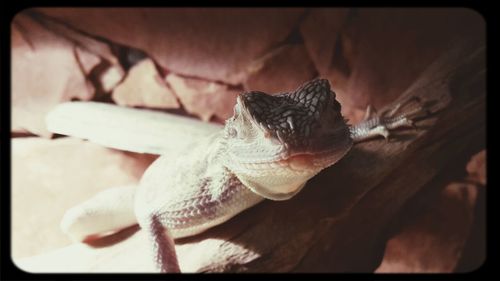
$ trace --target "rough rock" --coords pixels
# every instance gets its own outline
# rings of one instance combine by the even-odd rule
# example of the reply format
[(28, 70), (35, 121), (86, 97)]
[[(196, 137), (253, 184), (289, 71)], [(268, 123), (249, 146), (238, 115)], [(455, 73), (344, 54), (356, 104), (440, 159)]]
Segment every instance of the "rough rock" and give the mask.
[(60, 231), (59, 224), (64, 212), (75, 205), (91, 197), (101, 190), (111, 187), (136, 183), (156, 156), (127, 153), (105, 148), (85, 141), (71, 138), (62, 138), (54, 140), (48, 140), (41, 138), (18, 138), (12, 140), (12, 183), (11, 187), (12, 195), (12, 257), (18, 257), (31, 256), (71, 244), (70, 240)]
[(453, 273), (461, 257), (463, 248), (471, 230), (474, 216), (474, 209), (477, 197), (477, 186), (464, 183), (451, 183), (443, 190), (438, 199), (424, 209), (414, 218), (408, 219), (408, 223), (395, 235), (387, 243), (383, 260), (376, 272), (381, 273)]
[(303, 37), (305, 46), (317, 70), (322, 74), (327, 73), (332, 65), (337, 65), (341, 62), (336, 62), (337, 57), (334, 57), (335, 49), (339, 33), (345, 22), (349, 13), (350, 9), (346, 8), (323, 8), (319, 9), (311, 9), (304, 21), (301, 23), (300, 28), (301, 36)]
[(318, 74), (303, 44), (290, 44), (279, 48), (261, 58), (254, 61), (249, 68), (248, 77), (244, 84), (246, 90), (253, 90), (262, 91), (268, 93), (275, 93), (291, 91), (295, 89), (303, 83), (312, 79)]
[(112, 46), (102, 38), (93, 37), (79, 30), (69, 27), (63, 22), (58, 21), (44, 15), (32, 9), (29, 9), (23, 12), (33, 18), (47, 29), (71, 42), (76, 46), (75, 54), (79, 60), (80, 66), (99, 93), (108, 93), (121, 81), (125, 73), (116, 54), (116, 45)]
[(251, 9), (227, 8), (198, 9), (186, 8), (157, 8), (153, 9), (143, 8), (103, 9), (91, 8), (44, 8), (36, 10), (64, 21), (73, 26), (89, 33), (103, 37), (120, 44), (133, 47), (144, 51), (163, 67), (173, 72), (188, 76), (200, 77), (206, 79), (220, 81), (236, 85), (244, 81), (246, 69), (250, 62), (259, 57), (285, 39), (298, 21), (304, 10), (300, 8), (255, 8)]
[(87, 52), (86, 50), (81, 47), (77, 46), (75, 48), (75, 56), (82, 70), (85, 75), (90, 75), (90, 74), (95, 67), (101, 63), (101, 58), (98, 56), (92, 53)]
[(122, 67), (118, 64), (112, 64), (93, 53), (89, 53), (80, 47), (78, 45), (75, 49), (75, 55), (83, 72), (99, 93), (108, 93), (113, 90), (124, 77), (125, 73)]
[(112, 99), (119, 105), (130, 106), (135, 106), (155, 108), (179, 108), (179, 104), (173, 92), (168, 87), (163, 79), (158, 72), (154, 63), (151, 59), (144, 59), (133, 66), (129, 71), (127, 76), (123, 82), (113, 90)]
[(118, 65), (119, 61), (112, 48), (105, 38), (101, 38), (93, 37), (86, 33), (80, 30), (72, 28), (66, 23), (46, 16), (36, 11), (36, 9), (28, 9), (23, 11), (23, 13), (33, 18), (47, 29), (60, 36), (65, 38), (70, 41), (75, 45), (93, 54), (95, 54), (112, 65)]
[(112, 65), (114, 66), (108, 66), (103, 69), (103, 70), (98, 72), (96, 82), (97, 80), (98, 84), (104, 93), (109, 93), (120, 83), (123, 78), (125, 74), (125, 73), (121, 67), (117, 65)]
[(482, 150), (482, 151), (474, 155), (469, 162), (466, 167), (466, 169), (468, 173), (470, 178), (479, 183), (482, 185), (486, 185), (487, 180), (486, 177), (486, 150)]
[[(12, 43), (11, 47), (12, 63), (12, 131), (17, 132), (28, 132), (47, 137), (51, 135), (45, 128), (44, 119), (45, 114), (58, 103), (73, 99), (88, 100), (92, 98), (94, 89), (86, 79), (80, 68), (78, 60), (75, 54), (75, 46), (69, 41), (52, 33), (31, 18), (23, 14), (17, 14), (12, 23)], [(93, 56), (87, 52), (86, 57)]]
[(182, 77), (171, 72), (166, 78), (167, 82), (173, 90), (187, 112), (198, 116), (205, 121), (209, 121), (212, 116), (216, 116), (220, 120), (224, 120), (233, 115), (233, 108), (236, 102), (237, 94), (241, 92), (241, 91), (230, 88), (228, 85), (199, 79)]
[(484, 22), (481, 16), (472, 10), (452, 8), (448, 9), (406, 9), (366, 8), (352, 9), (346, 14), (345, 10), (333, 8), (329, 9), (313, 9), (304, 21), (301, 30), (306, 46), (321, 76), (329, 79), (339, 95), (339, 101), (343, 104), (363, 109), (369, 104), (379, 108), (400, 95), (422, 72), (438, 56), (455, 45), (455, 40), (465, 37), (484, 36)]

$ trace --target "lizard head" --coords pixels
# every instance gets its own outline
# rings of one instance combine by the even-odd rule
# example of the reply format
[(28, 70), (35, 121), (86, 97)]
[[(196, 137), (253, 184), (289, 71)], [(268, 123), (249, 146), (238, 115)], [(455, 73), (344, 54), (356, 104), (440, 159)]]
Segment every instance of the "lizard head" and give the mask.
[(285, 200), (297, 194), (308, 180), (325, 168), (335, 163), (347, 153), (352, 145), (352, 141), (347, 124), (341, 113), (341, 106), (335, 98), (335, 93), (331, 91), (329, 82), (324, 79), (316, 79), (301, 86), (292, 92), (272, 95), (256, 91), (239, 94), (234, 110), (234, 115), (225, 122), (224, 135), (226, 142), (226, 148), (225, 165), (238, 177), (240, 181), (256, 193), (266, 198), (274, 200)]

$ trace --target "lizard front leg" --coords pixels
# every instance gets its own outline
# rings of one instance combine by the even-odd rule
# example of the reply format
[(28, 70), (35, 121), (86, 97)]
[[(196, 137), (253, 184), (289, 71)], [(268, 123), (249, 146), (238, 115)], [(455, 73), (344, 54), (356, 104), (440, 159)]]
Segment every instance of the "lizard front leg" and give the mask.
[[(158, 272), (167, 273), (181, 272), (175, 249), (175, 239), (193, 236), (228, 220), (243, 210), (261, 202), (263, 198), (255, 194), (241, 183), (236, 176), (218, 161), (205, 154), (207, 161), (199, 160), (201, 150), (206, 150), (208, 146), (200, 145), (187, 153), (185, 158), (179, 159), (174, 169), (168, 157), (161, 157), (151, 165), (145, 173), (136, 194), (135, 209), (140, 226), (148, 234), (150, 254)], [(223, 155), (222, 152), (216, 152), (217, 156)], [(198, 159), (193, 157), (198, 155)]]
[(160, 218), (158, 214), (154, 214), (149, 217), (149, 220), (145, 228), (148, 233), (150, 240), (151, 253), (154, 255), (153, 257), (156, 268), (159, 272), (164, 273), (180, 273), (177, 255), (175, 249), (175, 243), (171, 234), (169, 230), (165, 227)]
[[(350, 128), (351, 136), (356, 143), (379, 136), (383, 136), (387, 141), (391, 130), (403, 127), (411, 127), (415, 128), (414, 119), (419, 117), (419, 115), (426, 115), (430, 114), (429, 110), (424, 106), (419, 98), (414, 96), (403, 102), (397, 104), (393, 107), (383, 112), (378, 116), (371, 117), (374, 115), (373, 110), (370, 106), (367, 109), (364, 121)], [(403, 109), (412, 104), (414, 105), (402, 113), (398, 114)]]

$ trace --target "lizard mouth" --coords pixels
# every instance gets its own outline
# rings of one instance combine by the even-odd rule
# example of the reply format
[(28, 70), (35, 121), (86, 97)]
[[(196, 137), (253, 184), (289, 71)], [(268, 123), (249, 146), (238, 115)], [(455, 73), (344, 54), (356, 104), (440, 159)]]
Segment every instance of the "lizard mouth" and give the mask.
[(315, 170), (322, 169), (333, 164), (342, 158), (349, 150), (353, 144), (352, 140), (348, 135), (345, 126), (340, 126), (330, 137), (325, 139), (331, 139), (327, 141), (315, 143), (315, 147), (325, 147), (324, 149), (318, 150), (311, 150), (307, 149), (304, 151), (297, 151), (289, 154), (277, 161), (282, 166), (287, 166), (292, 170), (297, 172), (307, 170)]
[(312, 152), (307, 151), (305, 152), (297, 152), (279, 157), (280, 158), (274, 160), (254, 163), (242, 163), (247, 169), (252, 170), (284, 169), (288, 169), (292, 173), (300, 174), (303, 173), (309, 173), (320, 170), (334, 164), (344, 156), (349, 150), (352, 145), (352, 141), (349, 139), (345, 139), (345, 141), (341, 143), (337, 143), (335, 147), (327, 150)]
[(313, 170), (320, 170), (328, 166), (332, 165), (342, 158), (348, 151), (352, 144), (351, 142), (347, 141), (344, 143), (339, 145), (332, 149), (325, 151), (311, 153), (307, 152), (301, 153), (297, 153), (278, 161), (281, 167), (285, 166), (294, 171), (297, 172)]
[(272, 200), (285, 200), (291, 198), (301, 190), (309, 179), (325, 168), (332, 165), (342, 158), (348, 151), (353, 142), (346, 142), (345, 145), (339, 145), (338, 149), (313, 153), (297, 153), (277, 161), (253, 164), (248, 169), (254, 171), (248, 176), (240, 179), (244, 184), (254, 192), (265, 198)]
[[(309, 146), (298, 148), (293, 148), (287, 149), (283, 144), (278, 152), (277, 150), (274, 155), (262, 158), (258, 157), (254, 159), (244, 159), (247, 161), (238, 161), (239, 165), (249, 171), (249, 170), (268, 172), (274, 169), (287, 170), (291, 173), (301, 174), (302, 173), (310, 173), (322, 169), (335, 163), (343, 157), (349, 150), (353, 143), (351, 138), (349, 137), (345, 128), (342, 128), (333, 134), (323, 138)], [(248, 156), (255, 156), (259, 154), (255, 153)], [(273, 170), (277, 173), (279, 171)]]
[(307, 153), (297, 154), (284, 159), (279, 161), (280, 166), (286, 166), (292, 170), (298, 172), (308, 170), (314, 170), (328, 166), (329, 162), (335, 161), (336, 156), (331, 153), (325, 152), (320, 153), (313, 153), (315, 154)]

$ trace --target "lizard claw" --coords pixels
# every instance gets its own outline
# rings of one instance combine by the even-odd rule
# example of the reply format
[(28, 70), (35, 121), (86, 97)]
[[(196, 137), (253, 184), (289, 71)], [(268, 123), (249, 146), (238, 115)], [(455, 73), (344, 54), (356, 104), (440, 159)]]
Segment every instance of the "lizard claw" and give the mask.
[(424, 109), (423, 108), (423, 104), (421, 98), (417, 96), (412, 96), (410, 97), (404, 101), (396, 104), (393, 108), (390, 108), (385, 110), (381, 113), (381, 117), (386, 118), (390, 118), (394, 117), (397, 113), (403, 111), (403, 109), (411, 105), (416, 103), (416, 106), (408, 111), (400, 115), (410, 116), (409, 115), (415, 112), (419, 112)]
[(366, 107), (365, 114), (362, 121), (364, 121), (368, 120), (374, 116), (378, 115), (377, 114), (377, 112), (375, 108), (370, 104)]
[[(416, 130), (419, 128), (415, 125), (415, 120), (432, 114), (429, 108), (425, 105), (420, 97), (416, 96), (412, 96), (405, 101), (397, 104), (391, 109), (385, 110), (381, 116), (382, 122), (386, 124), (389, 129), (393, 129), (405, 126), (410, 127)], [(409, 108), (407, 107), (412, 104), (417, 104)], [(407, 109), (403, 111), (403, 108), (407, 108)]]

